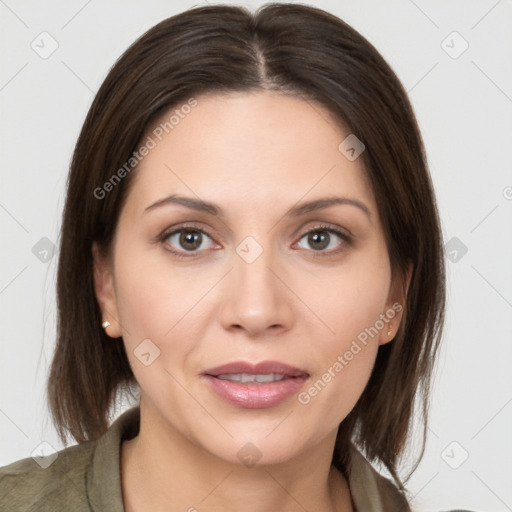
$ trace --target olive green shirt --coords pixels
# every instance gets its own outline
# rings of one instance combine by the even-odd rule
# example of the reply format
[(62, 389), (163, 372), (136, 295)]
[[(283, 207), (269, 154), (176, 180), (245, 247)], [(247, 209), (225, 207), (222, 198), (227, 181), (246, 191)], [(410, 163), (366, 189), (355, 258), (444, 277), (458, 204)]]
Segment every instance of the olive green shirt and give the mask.
[[(20, 460), (0, 468), (0, 511), (8, 512), (124, 512), (120, 473), (120, 457), (122, 441), (133, 438), (138, 434), (140, 421), (140, 410), (138, 406), (126, 411), (116, 419), (104, 435), (96, 441), (91, 441), (65, 448), (57, 453), (57, 458), (51, 462), (55, 454), (42, 457), (36, 461), (31, 457)], [(352, 496), (357, 512), (409, 512), (410, 509), (402, 495), (390, 481), (378, 474), (357, 449), (352, 446), (351, 461), (349, 473), (349, 484)]]

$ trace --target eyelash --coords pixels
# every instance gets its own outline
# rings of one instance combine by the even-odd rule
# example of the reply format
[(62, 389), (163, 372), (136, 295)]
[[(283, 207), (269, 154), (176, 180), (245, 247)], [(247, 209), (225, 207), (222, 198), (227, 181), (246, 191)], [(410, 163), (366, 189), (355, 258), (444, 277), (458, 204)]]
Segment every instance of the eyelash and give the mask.
[[(164, 244), (172, 236), (178, 233), (189, 231), (191, 232), (195, 231), (207, 236), (213, 240), (209, 233), (195, 225), (183, 225), (178, 228), (171, 231), (165, 231), (158, 237), (158, 241)], [(303, 233), (299, 239), (300, 240), (311, 233), (324, 232), (333, 233), (343, 240), (343, 246), (351, 243), (351, 238), (346, 233), (326, 225), (320, 225)], [(180, 258), (188, 258), (193, 257), (202, 251), (179, 251), (166, 247), (165, 250)], [(341, 248), (327, 251), (323, 250), (317, 251), (312, 250), (313, 256), (316, 257), (323, 257), (338, 253), (344, 248)]]

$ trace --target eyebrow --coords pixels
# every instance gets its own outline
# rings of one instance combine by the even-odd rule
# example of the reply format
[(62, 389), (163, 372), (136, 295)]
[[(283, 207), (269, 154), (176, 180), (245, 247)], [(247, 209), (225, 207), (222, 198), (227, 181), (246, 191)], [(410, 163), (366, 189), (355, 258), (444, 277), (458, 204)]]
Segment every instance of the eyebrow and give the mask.
[[(350, 205), (356, 207), (365, 213), (368, 218), (371, 219), (371, 213), (368, 207), (362, 202), (354, 198), (342, 197), (332, 197), (320, 198), (299, 204), (294, 206), (287, 211), (284, 216), (294, 217), (298, 217), (314, 211), (328, 208), (335, 205)], [(227, 216), (220, 206), (213, 203), (189, 197), (181, 196), (174, 194), (167, 197), (163, 198), (148, 206), (144, 211), (144, 213), (166, 205), (177, 204), (187, 208), (205, 213), (222, 218)]]

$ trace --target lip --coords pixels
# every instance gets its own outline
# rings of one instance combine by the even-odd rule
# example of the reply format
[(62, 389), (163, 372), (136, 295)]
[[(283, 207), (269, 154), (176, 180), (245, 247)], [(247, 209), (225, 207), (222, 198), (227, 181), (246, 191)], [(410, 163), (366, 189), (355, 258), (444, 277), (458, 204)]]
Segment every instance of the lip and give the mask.
[[(203, 373), (203, 377), (213, 391), (221, 398), (232, 405), (249, 409), (258, 409), (272, 407), (277, 405), (298, 391), (309, 377), (307, 372), (295, 367), (275, 361), (264, 361), (256, 364), (242, 361), (238, 361), (219, 366), (208, 370)], [(278, 373), (284, 375), (285, 379), (269, 383), (244, 383), (234, 382), (217, 378), (218, 375), (245, 373), (253, 375), (259, 374)]]
[(277, 361), (263, 361), (258, 363), (254, 363), (242, 361), (235, 361), (209, 369), (204, 372), (205, 375), (216, 376), (224, 374), (232, 374), (245, 373), (254, 375), (259, 374), (264, 374), (275, 373), (282, 374), (289, 377), (293, 377), (309, 375), (306, 371)]

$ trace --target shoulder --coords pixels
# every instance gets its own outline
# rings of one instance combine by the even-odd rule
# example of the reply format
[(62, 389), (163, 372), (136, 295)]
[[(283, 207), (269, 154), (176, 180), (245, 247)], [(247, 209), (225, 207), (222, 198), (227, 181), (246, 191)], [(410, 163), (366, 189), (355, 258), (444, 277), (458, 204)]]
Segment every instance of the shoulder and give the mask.
[(123, 512), (123, 506), (120, 475), (120, 447), (123, 440), (132, 438), (139, 431), (140, 411), (137, 406), (122, 413), (99, 439), (72, 446), (46, 456), (22, 459), (0, 468), (0, 511), (19, 512), (59, 512), (65, 510), (76, 512), (92, 511), (91, 506), (96, 510), (105, 510), (111, 512)]
[(39, 511), (37, 512), (64, 510), (71, 507), (75, 510), (89, 510), (86, 495), (86, 472), (91, 462), (96, 442), (87, 442), (82, 444), (69, 447), (52, 454), (34, 458), (30, 457), (22, 459), (0, 468), (0, 509), (15, 512), (20, 511)]
[(391, 481), (380, 474), (375, 469), (366, 459), (352, 443), (350, 449), (349, 482), (351, 493), (357, 510), (372, 510), (384, 512), (412, 512), (405, 496)]
[[(358, 511), (401, 512), (415, 512), (408, 501), (405, 493), (401, 492), (393, 482), (379, 473), (352, 443), (350, 449), (349, 479), (349, 483), (354, 502)], [(466, 509), (455, 509), (453, 510), (446, 510), (442, 512), (473, 512)]]

